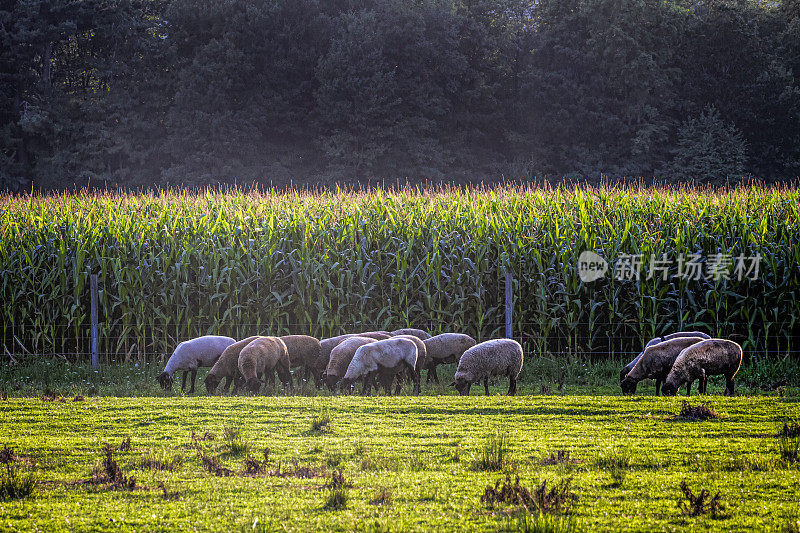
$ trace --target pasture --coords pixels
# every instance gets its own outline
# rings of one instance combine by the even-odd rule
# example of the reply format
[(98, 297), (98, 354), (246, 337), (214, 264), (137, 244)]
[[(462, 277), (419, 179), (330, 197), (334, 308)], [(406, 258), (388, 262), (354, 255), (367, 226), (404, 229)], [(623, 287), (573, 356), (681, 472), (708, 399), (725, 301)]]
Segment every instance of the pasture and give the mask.
[[(13, 448), (21, 472), (32, 471), (39, 482), (32, 497), (0, 502), (0, 530), (89, 531), (215, 530), (220, 531), (309, 531), (320, 529), (347, 531), (522, 531), (535, 525), (537, 513), (520, 513), (521, 505), (482, 502), (485, 488), (508, 476), (532, 490), (546, 480), (548, 487), (571, 478), (568, 492), (578, 498), (567, 508), (539, 520), (550, 531), (644, 530), (797, 531), (800, 506), (798, 459), (781, 459), (781, 423), (798, 412), (798, 397), (705, 397), (701, 400), (720, 415), (704, 422), (675, 419), (684, 398), (525, 395), (516, 397), (421, 396), (417, 397), (197, 397), (135, 398), (89, 397), (82, 401), (11, 397), (0, 404), (0, 444)], [(678, 508), (683, 480), (696, 495), (703, 489), (719, 495), (720, 513), (691, 517)], [(125, 480), (135, 479), (132, 489), (104, 480), (104, 443), (118, 449), (112, 452)], [(489, 457), (503, 459), (498, 465), (480, 465), (492, 435), (505, 439), (506, 454), (488, 453)], [(340, 471), (344, 489), (326, 488)], [(203, 463), (216, 462), (216, 474)]]

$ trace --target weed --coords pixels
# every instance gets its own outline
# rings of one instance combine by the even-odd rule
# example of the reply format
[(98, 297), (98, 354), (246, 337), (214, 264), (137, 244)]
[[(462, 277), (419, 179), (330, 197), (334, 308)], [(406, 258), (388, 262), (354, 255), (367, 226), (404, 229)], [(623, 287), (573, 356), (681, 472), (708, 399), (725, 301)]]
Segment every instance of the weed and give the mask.
[(504, 433), (496, 432), (489, 435), (479, 457), (473, 463), (473, 470), (480, 471), (500, 471), (509, 466), (511, 451), (508, 436)]
[(129, 436), (127, 437), (121, 441), (120, 445), (115, 449), (118, 451), (128, 451), (132, 450), (131, 437)]
[(165, 453), (162, 451), (158, 454), (151, 451), (148, 454), (141, 458), (139, 462), (139, 466), (141, 469), (145, 469), (161, 471), (168, 471), (172, 472), (180, 469), (184, 461), (184, 457), (178, 454), (173, 455), (171, 458), (167, 458)]
[(202, 450), (198, 450), (198, 455), (207, 471), (219, 477), (228, 477), (233, 475), (233, 471), (221, 465), (218, 458), (206, 455)]
[(326, 475), (327, 471), (325, 467), (317, 467), (304, 465), (300, 465), (297, 459), (293, 459), (291, 468), (284, 468), (283, 463), (279, 461), (275, 470), (268, 472), (269, 476), (304, 478), (304, 479), (322, 477)]
[(24, 474), (20, 474), (18, 467), (19, 459), (8, 446), (4, 446), (3, 450), (0, 450), (0, 464), (4, 464), (4, 470), (0, 475), (0, 501), (25, 498), (34, 495), (37, 482), (35, 474), (31, 472)]
[(5, 390), (1, 390), (3, 391), (0, 391), (0, 400), (5, 401), (7, 401), (9, 398), (8, 394)]
[(329, 468), (335, 468), (339, 467), (344, 460), (344, 455), (340, 453), (334, 453), (332, 454), (326, 454), (325, 458), (325, 462)]
[(314, 418), (311, 423), (311, 431), (316, 432), (322, 432), (322, 433), (330, 431), (330, 427), (331, 419), (329, 412), (327, 410), (323, 410), (322, 414)]
[(180, 499), (181, 495), (180, 491), (169, 491), (163, 482), (159, 482), (159, 487), (162, 491), (162, 496), (164, 500), (173, 501)]
[(97, 483), (109, 483), (114, 489), (133, 490), (136, 486), (135, 478), (126, 476), (113, 456), (115, 448), (106, 443), (103, 450), (104, 454), (102, 462), (102, 469), (95, 467), (93, 470), (93, 475), (92, 482)]
[(370, 502), (371, 504), (380, 506), (387, 505), (391, 504), (392, 500), (392, 493), (390, 489), (385, 487), (381, 487), (377, 492), (374, 498)]
[(782, 461), (788, 464), (797, 462), (800, 455), (800, 424), (793, 421), (784, 424), (778, 436), (779, 453)]
[(571, 504), (577, 501), (578, 497), (571, 489), (572, 477), (567, 478), (558, 483), (554, 484), (548, 489), (548, 483), (546, 479), (532, 490), (525, 487), (520, 484), (519, 476), (516, 476), (515, 483), (511, 483), (510, 476), (506, 475), (505, 482), (498, 480), (494, 487), (487, 486), (480, 501), (492, 505), (499, 503), (504, 503), (523, 506), (527, 510), (545, 514), (554, 513), (568, 512)]
[(517, 514), (515, 523), (507, 529), (524, 533), (572, 533), (578, 530), (575, 521), (571, 515), (562, 516), (542, 513), (533, 513), (523, 510)]
[(596, 463), (599, 468), (606, 470), (617, 468), (626, 469), (631, 467), (633, 460), (631, 453), (626, 449), (618, 449), (604, 454), (597, 457)]
[(333, 472), (329, 482), (323, 487), (329, 491), (325, 502), (323, 508), (331, 510), (338, 510), (346, 508), (349, 495), (348, 485), (346, 482), (342, 471), (338, 470)]
[(680, 412), (673, 419), (678, 420), (701, 421), (718, 418), (719, 414), (711, 408), (702, 404), (693, 407), (689, 402), (684, 400)]
[(551, 386), (543, 384), (541, 384), (539, 390), (540, 394), (543, 395), (552, 395), (553, 391)]
[(549, 466), (561, 464), (578, 464), (580, 461), (572, 458), (570, 450), (558, 450), (554, 453), (550, 453), (549, 457), (543, 459), (538, 463), (544, 466)]
[(80, 402), (85, 401), (85, 400), (84, 396), (80, 395), (76, 395), (73, 400), (73, 402)]
[(699, 494), (695, 495), (688, 485), (685, 479), (679, 484), (684, 497), (679, 498), (677, 503), (679, 508), (684, 515), (695, 517), (710, 513), (713, 518), (718, 517), (724, 509), (720, 501), (721, 497), (718, 491), (712, 498), (710, 492), (706, 489), (702, 489)]
[(249, 454), (249, 444), (245, 441), (240, 428), (225, 426), (223, 429), (223, 436), (224, 444), (227, 450), (227, 455), (237, 456)]
[(190, 445), (193, 447), (199, 447), (201, 442), (209, 441), (213, 441), (216, 439), (216, 435), (210, 432), (206, 431), (201, 435), (197, 434), (192, 430), (190, 437)]
[(796, 508), (783, 513), (783, 523), (781, 529), (782, 533), (800, 533), (800, 511)]

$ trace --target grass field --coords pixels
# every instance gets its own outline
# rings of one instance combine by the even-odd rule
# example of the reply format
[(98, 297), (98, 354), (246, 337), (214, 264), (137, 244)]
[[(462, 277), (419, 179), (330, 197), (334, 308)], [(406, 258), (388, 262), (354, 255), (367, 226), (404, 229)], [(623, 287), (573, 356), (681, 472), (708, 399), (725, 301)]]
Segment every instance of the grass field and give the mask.
[[(0, 403), (0, 446), (9, 445), (18, 457), (19, 478), (31, 470), (39, 481), (32, 497), (0, 501), (0, 530), (126, 530), (311, 531), (322, 528), (345, 531), (522, 530), (538, 525), (545, 531), (580, 530), (632, 530), (797, 531), (800, 512), (800, 469), (797, 460), (781, 459), (780, 449), (797, 441), (776, 439), (784, 421), (798, 414), (798, 399), (774, 397), (698, 398), (719, 413), (719, 418), (703, 421), (674, 420), (684, 398), (535, 395), (511, 398), (499, 396), (353, 397), (190, 397), (132, 398), (95, 397), (65, 402), (13, 397)], [(569, 510), (545, 519), (514, 513), (520, 506), (500, 504), (493, 506), (481, 501), (486, 486), (505, 478), (505, 471), (531, 489), (546, 479), (550, 484), (572, 478), (570, 491), (578, 497)], [(723, 510), (716, 516), (685, 517), (677, 504), (683, 479), (696, 495), (703, 489), (719, 494)], [(104, 442), (117, 448), (130, 436), (130, 448), (112, 452), (123, 476), (136, 478), (133, 490), (114, 488), (111, 482), (82, 483), (92, 478), (93, 466), (103, 473)], [(491, 434), (507, 438), (507, 453), (498, 472), (477, 466)], [(231, 471), (229, 476), (219, 477), (204, 467), (201, 454)], [(337, 493), (327, 486), (338, 469), (343, 473), (345, 488)], [(169, 463), (172, 471), (145, 467), (142, 459)], [(248, 455), (261, 461), (250, 466), (262, 473), (244, 474), (244, 461)], [(543, 460), (561, 451), (570, 452), (552, 465)], [(263, 463), (265, 447), (270, 461)]]

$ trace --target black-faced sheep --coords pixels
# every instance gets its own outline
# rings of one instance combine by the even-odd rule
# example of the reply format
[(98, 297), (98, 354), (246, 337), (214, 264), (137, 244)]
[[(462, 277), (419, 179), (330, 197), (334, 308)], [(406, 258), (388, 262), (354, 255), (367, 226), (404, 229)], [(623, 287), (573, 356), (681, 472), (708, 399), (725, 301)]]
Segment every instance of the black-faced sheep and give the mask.
[(163, 389), (168, 391), (172, 386), (173, 376), (176, 371), (183, 370), (182, 385), (181, 390), (185, 391), (188, 372), (191, 372), (191, 386), (190, 393), (194, 392), (195, 388), (197, 369), (201, 367), (209, 367), (213, 366), (227, 347), (236, 342), (233, 338), (224, 336), (206, 335), (179, 343), (169, 359), (163, 372), (156, 379)]
[(733, 341), (722, 339), (709, 339), (700, 342), (686, 348), (678, 356), (662, 387), (663, 395), (675, 395), (677, 391), (684, 383), (688, 383), (687, 394), (691, 384), (695, 379), (701, 379), (700, 393), (705, 395), (707, 387), (703, 382), (711, 375), (724, 375), (726, 380), (725, 395), (733, 396), (735, 392), (734, 387), (734, 378), (740, 367), (743, 354), (741, 346)]
[(240, 353), (249, 343), (259, 338), (259, 336), (252, 336), (236, 342), (226, 347), (217, 361), (208, 373), (205, 379), (205, 386), (209, 394), (214, 394), (220, 382), (225, 378), (226, 382), (222, 388), (223, 392), (229, 390), (231, 384), (237, 376), (239, 371), (238, 364)]
[(379, 373), (385, 378), (383, 384), (387, 395), (391, 394), (391, 383), (396, 374), (409, 370), (415, 375), (414, 389), (419, 391), (419, 374), (413, 372), (417, 364), (417, 344), (407, 337), (395, 337), (361, 346), (356, 351), (341, 382), (342, 390), (349, 391), (353, 382), (362, 378), (364, 382), (364, 393), (369, 394), (372, 382)]
[(436, 371), (436, 367), (441, 364), (451, 363), (455, 363), (459, 361), (463, 353), (468, 349), (476, 345), (475, 339), (468, 335), (457, 333), (444, 333), (430, 338), (423, 341), (426, 347), (427, 355), (426, 369), (428, 370), (427, 383), (433, 379), (437, 384), (439, 381)]
[(285, 387), (292, 388), (292, 384), (288, 351), (284, 342), (279, 337), (260, 337), (250, 343), (241, 351), (238, 362), (239, 371), (244, 379), (247, 389), (252, 393), (257, 393), (262, 384), (261, 376), (277, 371), (279, 378)]
[(334, 391), (337, 384), (345, 374), (358, 348), (377, 341), (373, 338), (357, 336), (353, 336), (343, 340), (331, 351), (329, 361), (326, 369), (323, 375), (325, 383), (331, 391)]
[(411, 335), (416, 337), (423, 341), (431, 338), (432, 336), (428, 333), (422, 330), (414, 328), (403, 328), (391, 332), (392, 336), (407, 335)]
[(460, 359), (455, 376), (454, 386), (462, 396), (468, 396), (472, 383), (483, 381), (486, 395), (489, 395), (488, 381), (491, 376), (507, 376), (509, 380), (509, 386), (508, 395), (515, 395), (517, 378), (521, 370), (523, 362), (523, 349), (519, 343), (511, 339), (495, 339), (480, 343), (466, 350)]
[[(682, 331), (659, 337), (653, 338), (645, 345), (645, 349), (650, 346), (660, 343), (666, 340), (670, 340), (675, 338), (688, 337), (699, 337), (703, 339), (708, 339), (712, 337), (702, 332), (692, 331)], [(641, 357), (644, 352), (644, 349), (629, 363), (624, 367), (620, 373), (620, 382), (622, 382)]]
[(682, 350), (703, 340), (701, 337), (677, 337), (672, 339), (648, 346), (621, 384), (622, 391), (626, 394), (631, 394), (635, 393), (638, 382), (644, 379), (652, 378), (656, 380), (656, 395), (659, 395), (662, 383), (669, 373), (675, 361)]
[(309, 380), (312, 376), (316, 386), (320, 386), (321, 375), (322, 371), (319, 367), (319, 361), (321, 356), (322, 350), (320, 341), (313, 337), (305, 335), (288, 335), (279, 337), (286, 346), (288, 351), (291, 367), (296, 368), (300, 368), (304, 371), (298, 380), (303, 379)]

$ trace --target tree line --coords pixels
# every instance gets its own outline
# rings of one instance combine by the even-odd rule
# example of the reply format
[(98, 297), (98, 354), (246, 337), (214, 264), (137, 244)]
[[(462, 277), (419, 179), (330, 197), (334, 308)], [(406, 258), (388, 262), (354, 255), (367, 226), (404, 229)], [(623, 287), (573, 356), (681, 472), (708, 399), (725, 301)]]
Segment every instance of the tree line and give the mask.
[(706, 0), (0, 0), (0, 189), (64, 188), (89, 182), (130, 187), (256, 182), (275, 185), (353, 182), (520, 180), (551, 177), (596, 180), (602, 177), (721, 182), (752, 176), (766, 180), (792, 179), (800, 175), (800, 5), (799, 1)]

